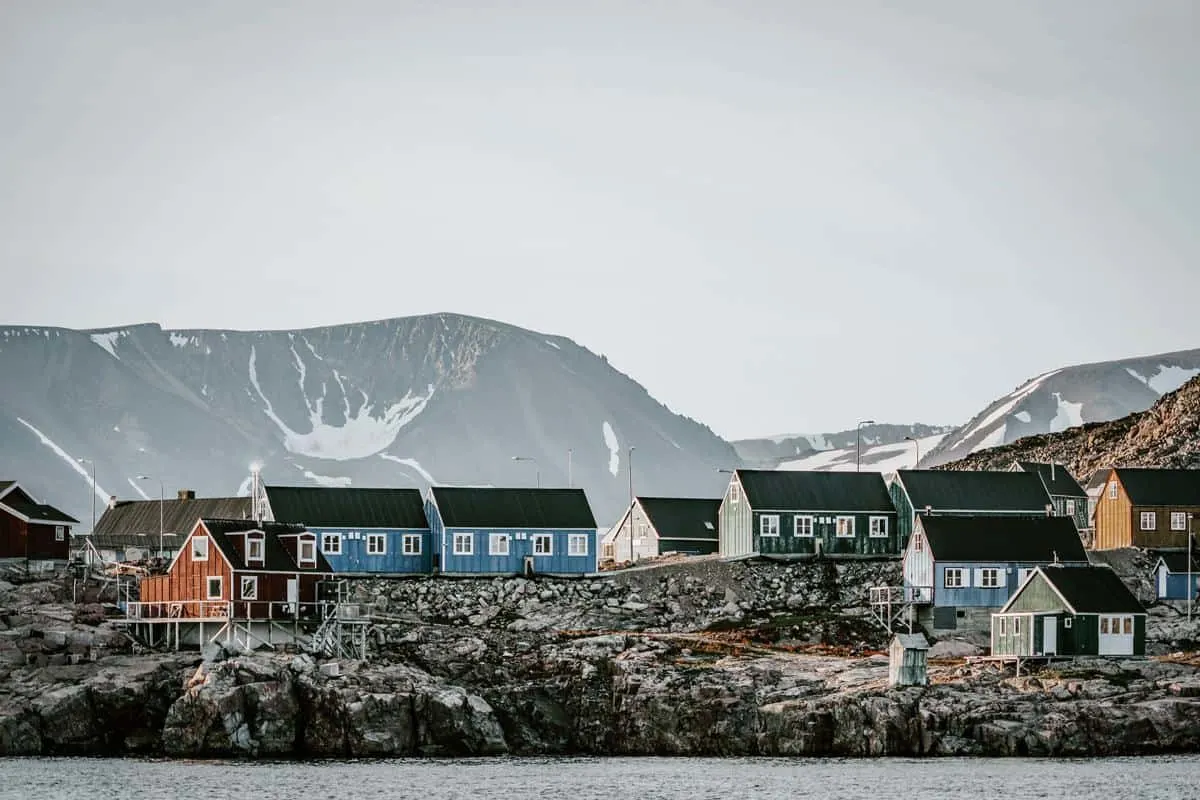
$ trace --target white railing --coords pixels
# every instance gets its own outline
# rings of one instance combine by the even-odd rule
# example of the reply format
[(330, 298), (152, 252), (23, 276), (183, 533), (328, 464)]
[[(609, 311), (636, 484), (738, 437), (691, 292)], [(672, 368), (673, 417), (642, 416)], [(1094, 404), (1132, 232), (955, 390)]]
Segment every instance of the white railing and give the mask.
[(875, 605), (897, 605), (931, 603), (933, 598), (933, 586), (877, 586), (869, 588), (870, 596), (870, 604)]
[(128, 602), (126, 606), (126, 619), (142, 621), (231, 619), (275, 621), (295, 621), (324, 620), (334, 615), (338, 606), (337, 602), (297, 602), (256, 600), (236, 601), (214, 600), (184, 600), (174, 601)]
[(125, 604), (127, 619), (142, 621), (159, 620), (168, 620), (229, 619), (231, 602), (220, 600), (181, 600), (177, 601), (146, 602), (132, 601)]

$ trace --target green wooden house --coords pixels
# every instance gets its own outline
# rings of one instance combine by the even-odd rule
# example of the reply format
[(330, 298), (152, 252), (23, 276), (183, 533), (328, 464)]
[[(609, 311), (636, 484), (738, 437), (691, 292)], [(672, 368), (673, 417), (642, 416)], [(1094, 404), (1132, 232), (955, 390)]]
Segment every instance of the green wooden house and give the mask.
[(897, 513), (901, 547), (906, 546), (913, 531), (917, 515), (996, 516), (1046, 516), (1051, 501), (1040, 479), (1035, 475), (1022, 472), (999, 471), (935, 470), (899, 470), (890, 482), (889, 491)]
[(1145, 656), (1147, 612), (1120, 578), (1109, 566), (1080, 566), (1056, 564), (1035, 569), (1001, 610), (992, 615), (991, 655), (1035, 658), (1083, 656)]
[(881, 474), (869, 472), (800, 471), (739, 469), (733, 473), (719, 510), (720, 554), (725, 558), (752, 556), (783, 558), (825, 556), (850, 558), (859, 557), (897, 557), (901, 552), (896, 513)]
[(1063, 465), (1050, 463), (1018, 461), (1013, 463), (1010, 470), (1037, 474), (1041, 480), (1054, 507), (1054, 515), (1071, 518), (1077, 529), (1089, 542), (1091, 527), (1087, 492)]

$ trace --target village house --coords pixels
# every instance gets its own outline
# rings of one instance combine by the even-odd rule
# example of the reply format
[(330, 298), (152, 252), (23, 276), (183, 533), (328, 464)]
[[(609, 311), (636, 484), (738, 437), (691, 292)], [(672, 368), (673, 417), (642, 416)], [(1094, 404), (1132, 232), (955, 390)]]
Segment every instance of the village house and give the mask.
[(739, 469), (733, 472), (719, 511), (720, 554), (724, 557), (764, 556), (781, 558), (825, 556), (848, 557), (895, 557), (901, 552), (896, 513), (881, 474), (870, 472), (800, 471)]
[(1040, 478), (1034, 473), (997, 471), (899, 470), (891, 483), (889, 490), (897, 512), (901, 546), (907, 545), (918, 515), (1021, 516), (1045, 516), (1052, 502)]
[(906, 594), (917, 607), (917, 620), (929, 630), (987, 629), (992, 611), (1003, 606), (1018, 587), (1035, 568), (1059, 562), (1086, 564), (1088, 559), (1073, 522), (1069, 518), (1044, 515), (1040, 517), (919, 516), (904, 555), (903, 576)]
[(432, 568), (433, 547), (423, 499), (418, 489), (265, 486), (264, 490), (263, 517), (268, 520), (301, 524), (317, 536), (321, 552), (336, 573), (395, 574), (430, 573)]
[(1088, 498), (1088, 528), (1091, 534), (1091, 541), (1089, 547), (1094, 543), (1095, 535), (1095, 510), (1100, 497), (1106, 486), (1112, 468), (1103, 468), (1093, 471), (1084, 488)]
[(601, 548), (601, 561), (634, 561), (658, 556), (670, 552), (697, 555), (716, 553), (719, 547), (718, 516), (721, 499), (638, 497), (621, 519), (603, 538)]
[[(1190, 597), (1195, 602), (1200, 586), (1200, 553), (1193, 553), (1190, 569), (1188, 563), (1188, 552), (1184, 550), (1159, 551), (1153, 571), (1153, 578), (1157, 600), (1174, 601), (1184, 601)], [(1192, 587), (1189, 594), (1189, 578)]]
[(1006, 605), (992, 617), (991, 650), (993, 656), (1034, 657), (1099, 656), (1145, 656), (1146, 612), (1135, 596), (1109, 566), (1084, 566), (1054, 565), (1036, 569), (1013, 595)]
[(1095, 526), (1094, 549), (1103, 550), (1130, 547), (1154, 549), (1186, 549), (1192, 515), (1200, 516), (1200, 470), (1116, 467), (1112, 469), (1097, 502)]
[(55, 507), (39, 502), (15, 481), (0, 481), (0, 562), (18, 561), (29, 566), (52, 566), (70, 560), (71, 544), (71, 527), (79, 522)]
[(1054, 514), (1072, 519), (1085, 542), (1090, 542), (1092, 533), (1089, 513), (1088, 494), (1085, 490), (1064, 466), (1060, 464), (1022, 461), (1013, 463), (1012, 471), (1022, 471), (1038, 475), (1054, 507)]
[(434, 486), (429, 491), (426, 501), (426, 515), (430, 523), (435, 550), (433, 569), (447, 574), (503, 575), (524, 574), (572, 575), (594, 573), (598, 566), (598, 533), (594, 516), (583, 489), (543, 488), (487, 488)]
[(147, 500), (118, 500), (113, 496), (97, 522), (89, 540), (103, 561), (110, 562), (140, 561), (158, 555), (167, 560), (172, 559), (183, 541), (202, 518), (225, 519), (248, 519), (251, 511), (251, 499), (247, 497), (197, 498), (193, 490), (181, 489), (174, 498)]

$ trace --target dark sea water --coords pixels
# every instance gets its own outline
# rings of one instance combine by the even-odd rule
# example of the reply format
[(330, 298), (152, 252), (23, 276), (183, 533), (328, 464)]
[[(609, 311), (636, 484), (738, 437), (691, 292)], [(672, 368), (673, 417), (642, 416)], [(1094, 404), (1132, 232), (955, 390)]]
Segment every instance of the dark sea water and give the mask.
[(202, 762), (113, 759), (0, 759), (0, 798), (93, 798), (97, 800), (139, 798), (334, 800), (360, 800), (374, 798), (420, 798), (426, 800), (497, 798), (565, 798), (569, 800), (655, 800), (845, 798), (891, 800), (974, 800), (1040, 798), (1103, 800), (1114, 798), (1200, 798), (1200, 756), (1077, 760), (946, 760), (628, 759), (502, 759), (447, 761), (411, 760), (297, 763)]

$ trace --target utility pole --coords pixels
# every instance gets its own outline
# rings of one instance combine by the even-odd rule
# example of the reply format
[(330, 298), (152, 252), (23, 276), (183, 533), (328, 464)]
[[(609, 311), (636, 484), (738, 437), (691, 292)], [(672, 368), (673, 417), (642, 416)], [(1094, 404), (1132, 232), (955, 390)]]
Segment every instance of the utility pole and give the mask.
[(1193, 512), (1187, 514), (1188, 541), (1187, 558), (1187, 573), (1188, 593), (1187, 616), (1189, 625), (1192, 620), (1192, 616), (1193, 598), (1196, 593), (1193, 576), (1192, 559), (1192, 542)]
[(573, 488), (572, 473), (572, 468), (573, 448), (568, 448), (567, 453), (568, 488)]
[[(78, 462), (91, 465), (91, 506), (92, 512), (91, 525), (88, 536), (85, 541), (90, 545), (93, 537), (96, 520), (96, 486), (95, 463), (93, 460), (85, 458), (77, 458)], [(92, 556), (90, 547), (85, 547), (87, 554), (86, 559), (90, 560)]]
[(905, 436), (904, 439), (908, 441), (912, 441), (915, 445), (916, 457), (914, 465), (914, 469), (919, 468), (920, 458), (920, 440), (911, 436)]
[(631, 564), (635, 561), (634, 546), (634, 517), (633, 513), (634, 505), (633, 474), (632, 457), (635, 447), (631, 446), (628, 449), (627, 461), (629, 488), (630, 514), (630, 562)]
[(861, 465), (861, 446), (862, 442), (861, 431), (863, 426), (866, 425), (874, 424), (874, 420), (866, 420), (858, 422), (857, 427), (856, 454), (856, 471), (860, 471)]
[(535, 465), (536, 487), (541, 489), (540, 480), (540, 466), (539, 466), (536, 458), (520, 456), (512, 456), (512, 460), (516, 462), (531, 462)]

